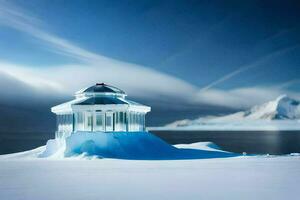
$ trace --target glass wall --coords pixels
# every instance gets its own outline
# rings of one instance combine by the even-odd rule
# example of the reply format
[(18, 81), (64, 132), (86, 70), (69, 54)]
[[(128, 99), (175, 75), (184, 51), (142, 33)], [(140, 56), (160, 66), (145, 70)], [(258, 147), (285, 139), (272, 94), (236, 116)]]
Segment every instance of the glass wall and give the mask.
[(126, 113), (124, 112), (115, 112), (115, 131), (126, 131)]
[(106, 112), (105, 115), (105, 131), (108, 132), (114, 131), (114, 113), (112, 112)]
[(62, 137), (70, 135), (73, 130), (73, 114), (67, 114), (63, 115), (57, 115), (57, 131), (58, 137)]
[(97, 131), (105, 131), (104, 123), (105, 125), (104, 113), (100, 111), (96, 111), (95, 113), (94, 122), (94, 129), (92, 130)]
[(144, 131), (145, 127), (144, 124), (145, 118), (145, 114), (143, 113), (133, 112), (129, 112), (128, 115), (129, 116), (128, 119), (128, 131)]
[(86, 113), (85, 111), (84, 117), (85, 115), (84, 126), (84, 131), (93, 131), (93, 112), (89, 111), (87, 111)]
[(84, 131), (84, 113), (80, 112), (76, 112), (78, 113), (75, 113), (75, 126), (74, 126), (76, 131)]
[[(115, 131), (144, 131), (145, 129), (145, 114), (136, 112), (116, 112), (108, 111), (104, 112), (99, 110), (95, 111), (76, 112), (74, 116), (75, 118), (74, 129), (76, 131), (104, 131), (108, 132)], [(64, 124), (61, 124), (58, 126), (64, 126)], [(62, 127), (62, 129), (66, 129), (64, 128)]]

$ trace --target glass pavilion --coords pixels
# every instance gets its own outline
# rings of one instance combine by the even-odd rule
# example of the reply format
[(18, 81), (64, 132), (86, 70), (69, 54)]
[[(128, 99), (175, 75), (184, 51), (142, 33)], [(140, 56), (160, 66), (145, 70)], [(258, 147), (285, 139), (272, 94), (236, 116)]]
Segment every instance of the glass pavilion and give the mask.
[(128, 132), (145, 131), (145, 116), (147, 112), (150, 112), (151, 108), (147, 106), (125, 99), (127, 93), (117, 88), (103, 83), (97, 84), (79, 91), (75, 93), (75, 99), (71, 101), (52, 107), (51, 111), (57, 115), (57, 125), (56, 138), (63, 138), (67, 137), (73, 133), (78, 131), (95, 132)]

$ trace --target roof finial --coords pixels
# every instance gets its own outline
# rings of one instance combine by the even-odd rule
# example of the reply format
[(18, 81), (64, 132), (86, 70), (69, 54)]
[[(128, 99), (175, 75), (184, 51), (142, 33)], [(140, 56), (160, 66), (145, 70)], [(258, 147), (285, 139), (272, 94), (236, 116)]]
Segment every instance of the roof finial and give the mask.
[(96, 83), (96, 85), (105, 85), (105, 83), (101, 82), (103, 83)]

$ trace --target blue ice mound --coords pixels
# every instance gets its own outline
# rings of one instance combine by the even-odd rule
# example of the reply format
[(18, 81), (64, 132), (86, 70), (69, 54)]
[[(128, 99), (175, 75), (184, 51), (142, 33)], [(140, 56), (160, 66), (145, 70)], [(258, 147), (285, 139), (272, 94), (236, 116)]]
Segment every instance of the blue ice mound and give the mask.
[(165, 142), (149, 132), (114, 132), (110, 133), (98, 132), (77, 132), (66, 138), (64, 156), (69, 157), (84, 154), (91, 156), (96, 156), (104, 158), (134, 159), (153, 160), (187, 159), (214, 158), (227, 157), (231, 157), (236, 155), (231, 153), (218, 151), (211, 151), (191, 149), (187, 149), (177, 148)]
[(114, 132), (110, 133), (98, 132), (76, 132), (66, 139), (66, 147), (65, 156), (67, 157), (75, 155), (84, 153), (88, 155), (96, 155), (100, 157), (109, 158), (139, 159), (148, 159), (163, 158), (168, 157), (176, 151), (176, 148), (166, 143), (162, 140), (155, 136), (146, 132)]

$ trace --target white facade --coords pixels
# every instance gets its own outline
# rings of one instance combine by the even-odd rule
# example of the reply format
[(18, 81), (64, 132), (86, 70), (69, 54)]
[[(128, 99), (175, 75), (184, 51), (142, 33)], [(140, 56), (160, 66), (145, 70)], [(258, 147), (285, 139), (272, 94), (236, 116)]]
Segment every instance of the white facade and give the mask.
[(75, 95), (76, 99), (51, 108), (51, 111), (57, 115), (57, 125), (56, 138), (61, 138), (69, 136), (72, 132), (81, 131), (94, 132), (98, 131), (103, 132), (126, 132), (145, 131), (145, 114), (151, 110), (150, 107), (125, 99), (126, 95), (123, 91), (117, 88), (101, 83), (78, 91)]

